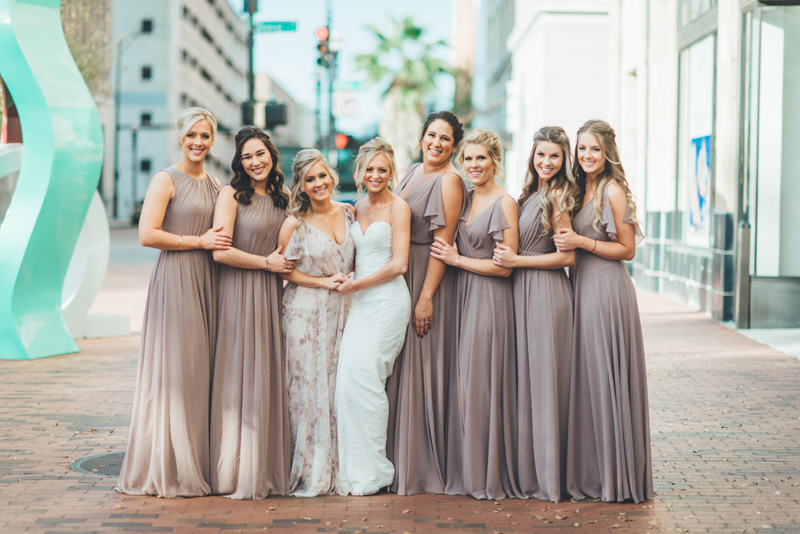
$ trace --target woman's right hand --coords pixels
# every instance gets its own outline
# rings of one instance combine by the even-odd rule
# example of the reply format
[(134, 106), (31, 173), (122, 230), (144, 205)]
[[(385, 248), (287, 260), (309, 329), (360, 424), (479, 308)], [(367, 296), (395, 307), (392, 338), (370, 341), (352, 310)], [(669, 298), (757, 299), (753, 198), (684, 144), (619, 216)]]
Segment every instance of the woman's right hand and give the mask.
[(347, 276), (341, 273), (337, 273), (332, 276), (323, 278), (321, 284), (321, 288), (332, 290), (337, 290), (341, 284), (348, 280)]
[(287, 260), (283, 254), (285, 247), (284, 243), (280, 243), (277, 249), (268, 256), (268, 270), (275, 273), (283, 274), (290, 273), (294, 267), (294, 261)]
[(231, 248), (232, 242), (232, 238), (229, 234), (222, 232), (223, 226), (221, 225), (215, 228), (212, 228), (199, 237), (199, 242), (200, 248), (208, 250), (227, 250)]
[(430, 330), (433, 317), (433, 308), (432, 299), (421, 296), (418, 301), (415, 307), (412, 319), (418, 336), (423, 336)]

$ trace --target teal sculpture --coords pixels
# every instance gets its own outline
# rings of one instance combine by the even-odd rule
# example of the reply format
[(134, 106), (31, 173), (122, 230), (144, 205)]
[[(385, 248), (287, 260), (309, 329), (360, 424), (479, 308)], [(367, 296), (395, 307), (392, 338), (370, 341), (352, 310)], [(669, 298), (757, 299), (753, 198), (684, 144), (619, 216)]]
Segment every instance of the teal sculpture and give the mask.
[(61, 22), (60, 0), (0, 0), (0, 74), (15, 102), (19, 113), (24, 149), (16, 188), (0, 228), (0, 359), (31, 359), (76, 352), (78, 348), (62, 317), (62, 288), (69, 263), (99, 179), (103, 152), (102, 131), (96, 106), (67, 46)]

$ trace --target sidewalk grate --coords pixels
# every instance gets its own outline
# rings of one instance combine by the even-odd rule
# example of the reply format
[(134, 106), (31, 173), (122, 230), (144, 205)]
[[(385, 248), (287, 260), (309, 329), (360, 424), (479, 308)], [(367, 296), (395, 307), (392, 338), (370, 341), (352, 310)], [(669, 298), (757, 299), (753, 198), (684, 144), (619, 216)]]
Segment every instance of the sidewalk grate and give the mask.
[(125, 454), (124, 452), (116, 452), (92, 456), (73, 462), (69, 467), (74, 471), (85, 474), (107, 477), (119, 477), (122, 462)]

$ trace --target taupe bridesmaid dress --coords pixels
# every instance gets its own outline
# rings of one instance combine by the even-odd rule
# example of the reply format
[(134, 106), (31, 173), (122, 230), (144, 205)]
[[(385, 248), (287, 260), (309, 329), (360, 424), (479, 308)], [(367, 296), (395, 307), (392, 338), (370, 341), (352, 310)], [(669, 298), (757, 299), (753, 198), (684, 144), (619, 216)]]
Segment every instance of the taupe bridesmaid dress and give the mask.
[[(631, 499), (637, 503), (653, 497), (652, 471), (644, 345), (635, 290), (625, 264), (619, 260), (608, 260), (583, 250), (577, 250), (576, 264), (571, 273), (575, 297), (575, 320), (574, 339), (576, 356), (573, 365), (570, 389), (567, 476), (567, 490), (574, 499), (597, 498), (609, 502)], [(603, 196), (602, 215), (599, 232), (592, 225), (594, 215), (593, 202), (586, 204), (574, 218), (573, 227), (578, 234), (600, 241), (615, 241), (617, 232), (606, 189)], [(633, 222), (630, 213), (625, 213), (624, 222)], [(642, 237), (641, 230), (635, 225), (637, 238)]]
[[(283, 282), (276, 274), (256, 269), (243, 269), (220, 264), (218, 280), (218, 330), (213, 373), (210, 432), (211, 486), (213, 493), (236, 499), (258, 499), (288, 492), (290, 462), (290, 434), (281, 325)], [(275, 206), (272, 196), (253, 194), (250, 205), (238, 203), (233, 235), (233, 248), (265, 257), (277, 248), (279, 230), (286, 216), (284, 210)]]
[[(129, 440), (116, 489), (123, 493), (141, 495), (146, 494), (169, 498), (207, 495), (211, 491), (208, 482), (209, 450), (209, 408), (211, 357), (216, 333), (216, 265), (209, 251), (199, 249), (186, 251), (160, 251), (150, 281), (142, 328), (139, 360)], [(167, 168), (174, 185), (174, 194), (167, 207), (162, 227), (165, 231), (178, 235), (201, 235), (211, 228), (215, 203), (219, 190), (213, 178), (196, 179), (174, 168)]]
[[(387, 457), (395, 465), (396, 474), (391, 490), (402, 495), (425, 493), (444, 493), (446, 464), (445, 455), (446, 412), (450, 363), (452, 356), (453, 303), (455, 288), (455, 271), (448, 266), (433, 298), (433, 317), (431, 328), (425, 336), (417, 336), (414, 324), (409, 321), (403, 349), (395, 362), (394, 369), (387, 382), (387, 394), (389, 401), (389, 419), (387, 437)], [(442, 197), (442, 174), (406, 195), (402, 191), (419, 163), (410, 169), (395, 191), (406, 199), (411, 211), (411, 238), (408, 269), (405, 277), (410, 291), (412, 315), (420, 295), (427, 270), (434, 230), (446, 227)], [(466, 205), (467, 192), (462, 180), (465, 200), (461, 208)]]
[[(467, 494), (477, 499), (502, 499), (506, 497), (521, 497), (515, 475), (514, 430), (516, 423), (516, 386), (513, 290), (510, 278), (481, 275), (460, 268), (457, 272), (457, 281), (454, 329), (456, 333), (456, 352), (451, 371), (447, 440), (447, 494)], [(470, 258), (491, 259), (495, 246), (503, 240), (503, 231), (509, 227), (502, 205), (502, 196), (492, 204), (474, 216), (467, 226), (463, 217), (459, 223), (457, 243), (459, 254)]]
[[(564, 269), (516, 268), (512, 274), (516, 331), (518, 409), (517, 420), (517, 465), (520, 489), (525, 497), (557, 502), (561, 500), (566, 466), (566, 441), (570, 370), (573, 356), (573, 297), (571, 285)], [(530, 256), (556, 253), (552, 229), (543, 235), (541, 217), (541, 190), (528, 198), (522, 206), (519, 222), (519, 256)]]

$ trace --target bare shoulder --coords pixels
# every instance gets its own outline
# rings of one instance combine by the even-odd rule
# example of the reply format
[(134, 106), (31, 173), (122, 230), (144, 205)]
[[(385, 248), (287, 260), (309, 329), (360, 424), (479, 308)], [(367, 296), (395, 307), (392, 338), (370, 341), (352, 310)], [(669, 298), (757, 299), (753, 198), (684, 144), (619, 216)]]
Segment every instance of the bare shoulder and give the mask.
[(219, 194), (218, 199), (233, 199), (235, 195), (236, 191), (230, 184), (225, 184), (227, 185), (223, 186)]
[(164, 170), (160, 170), (153, 177), (150, 184), (159, 187), (163, 187), (165, 186), (171, 188), (175, 187), (171, 175)]
[(409, 206), (405, 200), (396, 195), (395, 194), (395, 199), (390, 208), (390, 214), (392, 218), (397, 217), (405, 217), (410, 218), (411, 211)]
[(517, 201), (513, 199), (510, 195), (504, 194), (501, 198), (501, 205), (506, 217), (512, 216), (510, 217), (514, 218), (518, 217), (518, 212), (519, 210)]
[(338, 202), (342, 207), (344, 211), (344, 213), (349, 213), (354, 216), (355, 214), (355, 208), (350, 204), (342, 202)]
[(286, 218), (282, 224), (280, 231), (280, 235), (290, 235), (294, 232), (298, 225), (300, 221), (295, 217), (290, 215), (286, 217)]
[(613, 181), (609, 181), (606, 186), (606, 190), (608, 195), (609, 200), (613, 203), (622, 202), (626, 202), (625, 193), (620, 185)]
[(457, 174), (449, 171), (442, 174), (441, 184), (443, 196), (445, 196), (463, 192), (463, 179)]
[(355, 212), (356, 212), (363, 207), (367, 200), (366, 198), (361, 198), (363, 199), (360, 199), (355, 203), (354, 208)]

